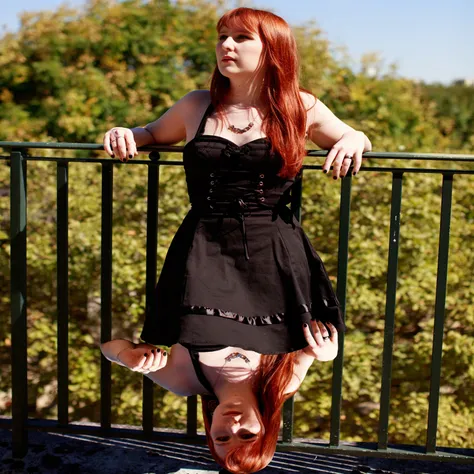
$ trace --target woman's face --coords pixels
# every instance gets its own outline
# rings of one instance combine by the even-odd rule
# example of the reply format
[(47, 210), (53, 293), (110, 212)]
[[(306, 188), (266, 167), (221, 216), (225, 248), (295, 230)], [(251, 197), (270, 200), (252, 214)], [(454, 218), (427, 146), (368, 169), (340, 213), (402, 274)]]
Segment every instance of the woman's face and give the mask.
[(223, 27), (218, 34), (218, 42), (216, 46), (216, 55), (218, 68), (222, 75), (229, 78), (233, 76), (252, 75), (256, 72), (260, 63), (260, 59), (263, 48), (263, 44), (258, 34), (246, 30), (241, 28), (233, 28)]
[(235, 401), (219, 404), (213, 415), (210, 432), (216, 453), (221, 459), (225, 458), (229, 450), (236, 448), (246, 443), (254, 443), (260, 436), (264, 434), (264, 428), (261, 422), (260, 416), (256, 408), (246, 403)]

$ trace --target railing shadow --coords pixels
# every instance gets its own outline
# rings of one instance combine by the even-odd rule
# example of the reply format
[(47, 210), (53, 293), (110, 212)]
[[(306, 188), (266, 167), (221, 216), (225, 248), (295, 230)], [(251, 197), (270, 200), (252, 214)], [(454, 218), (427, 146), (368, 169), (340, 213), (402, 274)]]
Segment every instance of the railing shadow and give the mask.
[[(219, 468), (212, 458), (206, 446), (167, 441), (150, 441), (126, 438), (114, 438), (84, 434), (31, 432), (29, 436), (28, 453), (22, 460), (13, 458), (9, 449), (12, 439), (11, 430), (0, 430), (0, 472), (31, 472), (47, 474), (84, 474), (227, 474), (225, 470)], [(441, 465), (434, 462), (392, 459), (362, 458), (358, 456), (304, 453), (300, 452), (277, 452), (272, 461), (260, 474), (362, 474), (441, 473), (451, 474), (472, 472), (472, 466), (450, 463)]]

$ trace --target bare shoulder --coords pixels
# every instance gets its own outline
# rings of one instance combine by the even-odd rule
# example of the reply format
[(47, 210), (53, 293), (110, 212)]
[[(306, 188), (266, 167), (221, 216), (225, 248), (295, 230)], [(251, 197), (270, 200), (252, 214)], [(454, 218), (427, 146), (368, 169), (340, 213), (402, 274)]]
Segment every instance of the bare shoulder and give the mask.
[(189, 109), (189, 111), (196, 111), (196, 108), (207, 108), (211, 101), (211, 96), (209, 90), (194, 90), (185, 95), (180, 101), (182, 104), (182, 106)]
[(183, 101), (180, 113), (184, 121), (186, 132), (186, 141), (190, 141), (195, 136), (203, 115), (211, 102), (211, 95), (209, 90), (194, 90), (186, 95), (182, 100)]
[(183, 140), (189, 141), (197, 129), (201, 118), (206, 108), (210, 102), (210, 92), (207, 90), (196, 90), (190, 92), (180, 99), (159, 118), (151, 123), (147, 124), (145, 128), (150, 132), (154, 139), (154, 144), (164, 144), (169, 145), (177, 143)]
[(307, 131), (309, 129), (317, 124), (318, 112), (321, 102), (315, 96), (310, 93), (304, 91), (300, 91), (300, 96), (303, 102), (305, 108), (307, 112)]
[(307, 111), (311, 109), (315, 106), (318, 101), (318, 99), (312, 94), (305, 91), (300, 91), (300, 96)]
[(176, 365), (183, 366), (191, 366), (192, 364), (188, 349), (181, 345), (182, 344), (177, 343), (172, 346), (170, 352), (170, 359), (173, 359)]

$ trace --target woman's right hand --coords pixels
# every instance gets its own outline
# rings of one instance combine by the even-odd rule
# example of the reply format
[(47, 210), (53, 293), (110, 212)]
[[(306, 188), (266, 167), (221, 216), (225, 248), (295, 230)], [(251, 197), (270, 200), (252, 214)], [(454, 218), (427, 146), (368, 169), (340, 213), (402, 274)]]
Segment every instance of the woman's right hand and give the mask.
[(137, 155), (138, 155), (137, 148), (134, 135), (131, 129), (122, 127), (114, 127), (105, 133), (103, 143), (104, 149), (112, 158), (117, 157), (122, 161), (127, 161)]
[(116, 357), (119, 362), (123, 365), (134, 371), (146, 374), (162, 369), (166, 366), (168, 358), (166, 351), (163, 351), (147, 344), (138, 344), (136, 347), (126, 348), (119, 352)]
[[(326, 321), (326, 326), (321, 322), (312, 320), (310, 323), (314, 334), (314, 338), (311, 332), (309, 326), (306, 324), (303, 325), (303, 332), (308, 345), (308, 346), (303, 349), (303, 352), (317, 360), (322, 361), (327, 361), (332, 360), (337, 356), (338, 350), (338, 333), (335, 327), (330, 323)], [(328, 327), (331, 332), (329, 335)]]

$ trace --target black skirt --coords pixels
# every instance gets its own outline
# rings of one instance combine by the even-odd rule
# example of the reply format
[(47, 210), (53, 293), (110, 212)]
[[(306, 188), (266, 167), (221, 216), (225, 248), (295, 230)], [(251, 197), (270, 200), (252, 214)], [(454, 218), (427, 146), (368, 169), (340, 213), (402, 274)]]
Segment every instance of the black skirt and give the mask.
[(282, 207), (278, 213), (262, 212), (245, 218), (245, 243), (239, 219), (234, 217), (204, 217), (191, 210), (177, 232), (169, 249), (155, 292), (155, 298), (148, 309), (141, 339), (152, 344), (170, 346), (178, 342), (199, 351), (216, 350), (226, 346), (235, 346), (265, 354), (287, 353), (307, 346), (301, 326), (313, 319), (331, 323), (339, 330), (344, 330), (344, 325), (340, 307), (323, 264), (298, 222), (287, 207)]

